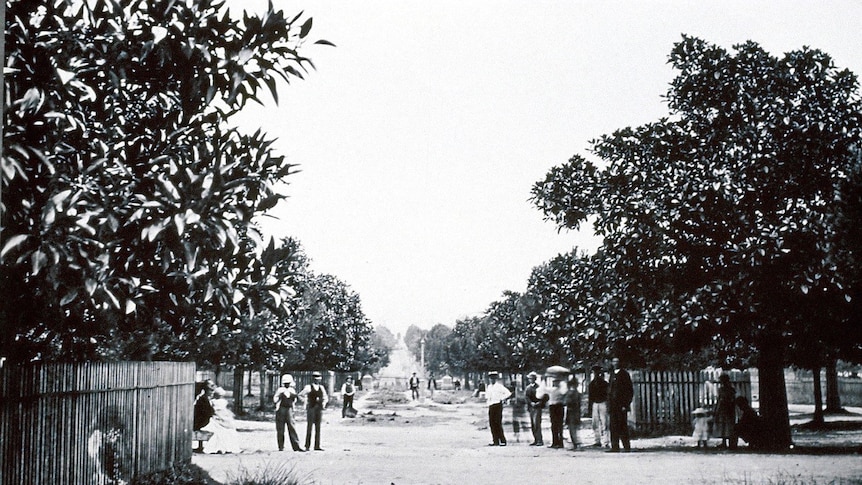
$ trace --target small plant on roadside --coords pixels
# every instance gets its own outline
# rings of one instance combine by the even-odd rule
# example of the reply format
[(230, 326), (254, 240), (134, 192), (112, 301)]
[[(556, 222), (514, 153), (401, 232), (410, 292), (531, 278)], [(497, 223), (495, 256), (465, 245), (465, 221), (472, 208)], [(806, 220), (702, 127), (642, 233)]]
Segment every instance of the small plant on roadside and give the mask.
[(169, 469), (145, 474), (137, 477), (131, 481), (131, 485), (218, 485), (218, 482), (212, 479), (208, 473), (198, 466), (190, 463), (180, 463)]
[(410, 402), (404, 391), (395, 390), (388, 388), (383, 388), (375, 391), (369, 398), (383, 405), (392, 404), (404, 404)]
[(289, 465), (282, 463), (274, 464), (270, 461), (262, 468), (252, 471), (245, 468), (240, 468), (237, 476), (228, 475), (227, 485), (311, 485), (316, 482), (308, 475), (300, 476), (293, 465)]

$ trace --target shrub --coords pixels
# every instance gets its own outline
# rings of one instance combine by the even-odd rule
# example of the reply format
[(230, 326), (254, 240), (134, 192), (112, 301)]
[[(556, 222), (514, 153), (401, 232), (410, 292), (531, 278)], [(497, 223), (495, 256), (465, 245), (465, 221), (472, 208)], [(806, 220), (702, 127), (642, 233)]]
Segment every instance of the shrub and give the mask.
[(314, 480), (309, 475), (299, 476), (293, 465), (288, 466), (284, 463), (273, 464), (268, 462), (263, 468), (256, 470), (253, 472), (241, 467), (237, 476), (228, 475), (227, 485), (304, 485), (313, 484)]
[(169, 469), (145, 474), (137, 477), (131, 481), (131, 485), (220, 485), (216, 481), (211, 478), (207, 472), (198, 466), (189, 463), (180, 463)]

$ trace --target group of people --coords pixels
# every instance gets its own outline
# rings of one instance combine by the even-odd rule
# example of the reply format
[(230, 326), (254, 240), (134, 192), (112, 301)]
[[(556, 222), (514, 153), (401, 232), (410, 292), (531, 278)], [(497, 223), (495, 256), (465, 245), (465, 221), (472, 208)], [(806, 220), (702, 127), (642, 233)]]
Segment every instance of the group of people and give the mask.
[[(581, 418), (581, 398), (578, 379), (561, 373), (549, 375), (553, 383), (548, 389), (539, 382), (537, 373), (530, 371), (524, 394), (529, 415), (532, 438), (531, 446), (544, 446), (542, 423), (544, 411), (547, 407), (551, 428), (551, 448), (564, 449), (564, 429), (568, 428), (569, 436), (574, 450), (579, 449), (578, 430)], [(633, 396), (633, 387), (630, 375), (622, 366), (618, 357), (611, 360), (613, 366), (610, 382), (604, 380), (604, 369), (600, 366), (593, 366), (594, 376), (589, 386), (588, 396), (596, 447), (608, 447), (610, 452), (618, 452), (621, 448), (627, 452), (631, 449), (627, 418)], [(489, 408), (489, 420), (492, 436), (491, 446), (506, 446), (507, 442), (502, 427), (502, 410), (504, 402), (512, 398), (512, 391), (499, 382), (499, 373), (491, 372), (488, 377), (491, 383), (486, 389), (485, 393)]]
[[(697, 447), (707, 448), (710, 437), (721, 439), (720, 448), (737, 449), (739, 438), (748, 443), (749, 447), (755, 449), (763, 446), (765, 434), (763, 428), (762, 420), (744, 396), (737, 396), (728, 374), (722, 373), (719, 377), (716, 403), (712, 411), (701, 406), (692, 412), (693, 437), (697, 440)], [(737, 421), (737, 408), (740, 416)]]
[(239, 453), (243, 451), (240, 445), (240, 438), (235, 426), (233, 413), (229, 410), (224, 388), (215, 385), (211, 380), (206, 380), (197, 386), (194, 406), (193, 429), (208, 436), (207, 441), (201, 441), (198, 451), (211, 454), (232, 453)]

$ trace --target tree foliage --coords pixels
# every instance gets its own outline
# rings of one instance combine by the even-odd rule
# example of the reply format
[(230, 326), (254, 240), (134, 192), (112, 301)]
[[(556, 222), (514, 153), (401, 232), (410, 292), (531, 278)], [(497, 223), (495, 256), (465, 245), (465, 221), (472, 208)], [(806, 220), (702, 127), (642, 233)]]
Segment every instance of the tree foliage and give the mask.
[(849, 71), (837, 69), (828, 54), (806, 48), (774, 58), (752, 41), (736, 46), (733, 53), (695, 38), (686, 37), (674, 47), (669, 60), (678, 73), (666, 95), (671, 117), (639, 127), (622, 129), (593, 142), (593, 152), (604, 161), (601, 168), (577, 155), (533, 187), (534, 201), (547, 217), (562, 227), (576, 228), (592, 216), (594, 230), (605, 238), (595, 266), (609, 276), (604, 314), (597, 321), (612, 340), (647, 341), (652, 334), (695, 350), (720, 341), (741, 348), (756, 347), (761, 368), (761, 409), (776, 430), (773, 437), (778, 446), (789, 442), (782, 376), (783, 350), (794, 343), (819, 342), (828, 347), (858, 347), (860, 343), (858, 326), (853, 326), (850, 310), (859, 277), (848, 270), (847, 258), (853, 252), (836, 232), (843, 187), (858, 167), (858, 149), (862, 129), (857, 78)]
[(307, 40), (312, 19), (288, 18), (271, 7), (260, 16), (245, 14), (241, 22), (229, 17), (222, 2), (209, 0), (134, 2), (10, 1), (6, 13), (6, 95), (2, 165), (2, 238), (0, 242), (3, 338), (0, 346), (12, 361), (44, 359), (152, 358), (164, 341), (189, 340), (208, 334), (214, 320), (233, 328), (265, 310), (278, 315), (288, 297), (271, 274), (277, 260), (259, 257), (252, 220), (284, 198), (274, 187), (296, 169), (273, 151), (272, 142), (264, 133), (247, 134), (229, 126), (228, 119), (250, 101), (260, 102), (264, 92), (278, 99), (277, 81), (301, 77), (313, 64), (298, 51)]

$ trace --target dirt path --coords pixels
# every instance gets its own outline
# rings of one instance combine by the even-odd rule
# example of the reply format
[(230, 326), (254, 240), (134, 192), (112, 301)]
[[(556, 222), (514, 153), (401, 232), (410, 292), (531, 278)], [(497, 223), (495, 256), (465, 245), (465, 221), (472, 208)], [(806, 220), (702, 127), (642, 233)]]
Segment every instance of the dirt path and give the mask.
[[(705, 453), (694, 451), (691, 437), (672, 437), (633, 441), (634, 452), (627, 454), (610, 454), (591, 448), (576, 452), (527, 446), (528, 435), (515, 436), (510, 423), (506, 425), (509, 447), (489, 447), (486, 408), (477, 402), (447, 405), (426, 402), (377, 407), (373, 401), (357, 399), (358, 418), (342, 420), (338, 409), (325, 410), (322, 432), (322, 452), (293, 453), (276, 451), (274, 423), (237, 421), (247, 451), (237, 455), (194, 455), (193, 462), (207, 470), (214, 479), (225, 482), (243, 468), (251, 471), (282, 466), (293, 467), (297, 475), (317, 484), (437, 484), (610, 483), (625, 484), (648, 483), (750, 484), (767, 483), (862, 483), (862, 457), (859, 452), (829, 455), (732, 453), (713, 450)], [(860, 446), (861, 432), (832, 436), (844, 445)], [(589, 443), (592, 435), (585, 422), (579, 438)], [(300, 440), (304, 440), (305, 420), (299, 422)]]

